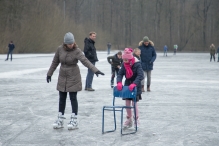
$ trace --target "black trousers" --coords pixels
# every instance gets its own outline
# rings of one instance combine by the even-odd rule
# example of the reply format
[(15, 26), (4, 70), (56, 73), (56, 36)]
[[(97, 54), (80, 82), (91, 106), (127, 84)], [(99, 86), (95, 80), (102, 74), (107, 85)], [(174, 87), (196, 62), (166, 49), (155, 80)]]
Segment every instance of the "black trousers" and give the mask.
[(115, 67), (111, 67), (112, 74), (111, 72), (112, 76), (111, 77), (111, 83), (114, 83), (115, 74), (118, 75), (119, 69), (120, 68)]
[(211, 53), (210, 61), (212, 60), (212, 56), (215, 62), (215, 53), (214, 55), (212, 54)]
[[(63, 113), (61, 114), (64, 115), (65, 111), (66, 104), (67, 92), (63, 92), (59, 91), (59, 112)], [(77, 96), (77, 92), (69, 92), (70, 99), (72, 108), (72, 113), (75, 113), (76, 116), (78, 112), (78, 105)]]

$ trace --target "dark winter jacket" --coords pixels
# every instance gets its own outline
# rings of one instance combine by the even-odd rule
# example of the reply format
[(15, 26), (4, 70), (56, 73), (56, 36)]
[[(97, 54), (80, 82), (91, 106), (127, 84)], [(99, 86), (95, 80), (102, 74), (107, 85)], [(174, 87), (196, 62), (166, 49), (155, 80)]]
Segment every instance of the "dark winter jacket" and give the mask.
[(59, 72), (59, 74), (57, 86), (57, 90), (63, 92), (74, 92), (81, 91), (82, 89), (81, 75), (80, 72), (78, 64), (77, 66), (78, 60), (85, 66), (93, 71), (94, 73), (98, 71), (98, 69), (87, 59), (79, 48), (70, 49), (66, 49), (62, 44), (57, 50), (49, 70), (47, 74), (47, 76), (52, 76), (58, 65), (61, 64)]
[(10, 51), (13, 51), (15, 47), (15, 45), (10, 43), (9, 45), (8, 43), (8, 47)]
[(217, 53), (219, 53), (219, 48), (218, 46)]
[(143, 42), (141, 45), (142, 46), (137, 47), (141, 50), (141, 56), (140, 54), (141, 60), (142, 69), (145, 71), (148, 71), (153, 70), (153, 62), (155, 61), (156, 57), (156, 52), (151, 42), (150, 44), (149, 42), (148, 46), (145, 46)]
[(96, 49), (94, 45), (95, 43), (92, 39), (88, 38), (85, 38), (84, 43), (84, 53), (87, 59), (91, 62), (97, 62), (98, 60), (96, 52)]
[(216, 50), (214, 46), (210, 46), (210, 53), (211, 55), (215, 55), (216, 54)]
[(121, 66), (122, 60), (123, 59), (119, 59), (116, 53), (114, 56), (108, 56), (107, 59), (109, 63), (109, 65), (110, 63), (112, 67), (117, 68), (117, 66)]
[[(141, 82), (144, 78), (144, 76), (140, 61), (139, 62), (137, 58), (135, 58), (135, 62), (136, 61), (132, 67), (133, 75), (130, 79), (127, 79), (126, 77), (125, 81), (124, 86), (128, 86), (133, 83), (137, 85), (137, 95), (140, 95), (142, 93), (141, 88)], [(118, 73), (117, 78), (117, 83), (120, 82), (122, 82), (123, 76), (126, 76), (126, 71), (123, 63), (121, 67), (121, 68)]]
[(141, 57), (136, 55), (136, 54), (133, 53), (134, 58), (135, 57), (140, 61), (141, 61)]

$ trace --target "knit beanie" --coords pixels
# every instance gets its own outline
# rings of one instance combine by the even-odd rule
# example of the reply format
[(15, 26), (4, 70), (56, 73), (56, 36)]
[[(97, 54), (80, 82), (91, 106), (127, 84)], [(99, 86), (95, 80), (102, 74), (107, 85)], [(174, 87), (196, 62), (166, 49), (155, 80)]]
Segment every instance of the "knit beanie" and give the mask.
[(64, 44), (73, 44), (75, 42), (74, 35), (70, 32), (69, 32), (65, 34), (64, 39)]
[(129, 59), (129, 60), (133, 58), (133, 50), (130, 48), (125, 48), (125, 49), (122, 55), (122, 59)]
[(143, 42), (149, 42), (149, 39), (146, 35), (143, 39)]

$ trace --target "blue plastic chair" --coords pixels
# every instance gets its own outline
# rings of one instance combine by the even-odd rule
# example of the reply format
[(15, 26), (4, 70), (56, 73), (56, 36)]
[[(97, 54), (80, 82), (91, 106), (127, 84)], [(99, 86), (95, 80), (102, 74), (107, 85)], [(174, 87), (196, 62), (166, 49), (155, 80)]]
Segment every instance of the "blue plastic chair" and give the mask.
[[(113, 90), (113, 105), (111, 106), (103, 106), (102, 123), (102, 134), (110, 132), (114, 132), (116, 129), (116, 116), (115, 112), (118, 111), (122, 112), (121, 113), (121, 134), (123, 135), (132, 134), (136, 133), (137, 132), (137, 128), (136, 113), (136, 109), (135, 111), (136, 102), (137, 90), (135, 87), (131, 92), (128, 87), (129, 86), (123, 86), (123, 89), (121, 91), (117, 90), (117, 89), (116, 85)], [(133, 107), (134, 111), (134, 122), (136, 123), (135, 130), (134, 132), (126, 133), (124, 134), (123, 131), (123, 112), (124, 108), (128, 108), (132, 109)], [(113, 130), (105, 131), (104, 130), (104, 114), (105, 110), (109, 111), (113, 111), (114, 117), (114, 128)], [(115, 98), (132, 98), (134, 102), (134, 106), (119, 106), (115, 105)]]

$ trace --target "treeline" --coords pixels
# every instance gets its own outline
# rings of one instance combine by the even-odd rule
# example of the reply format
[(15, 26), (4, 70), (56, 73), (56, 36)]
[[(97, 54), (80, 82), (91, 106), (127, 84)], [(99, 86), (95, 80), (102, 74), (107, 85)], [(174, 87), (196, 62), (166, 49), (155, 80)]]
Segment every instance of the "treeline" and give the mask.
[(7, 50), (7, 45), (10, 40), (14, 41), (17, 53), (37, 53), (54, 52), (58, 45), (62, 44), (64, 34), (69, 31), (73, 32), (77, 43), (83, 51), (83, 41), (90, 31), (96, 31), (97, 35), (96, 46), (98, 50), (106, 50), (106, 43), (111, 41), (113, 49), (122, 49), (126, 47), (130, 47), (134, 48), (138, 46), (138, 42), (146, 35), (155, 43), (156, 50), (161, 51), (166, 44), (172, 50), (174, 44), (178, 44), (180, 51), (207, 51), (211, 43), (219, 45), (219, 0), (44, 0), (0, 0), (0, 53), (5, 53)]

